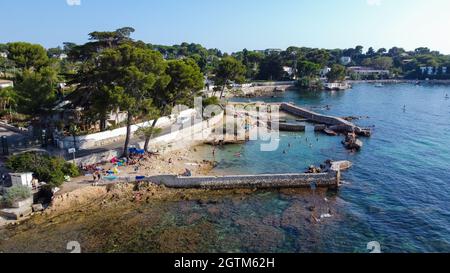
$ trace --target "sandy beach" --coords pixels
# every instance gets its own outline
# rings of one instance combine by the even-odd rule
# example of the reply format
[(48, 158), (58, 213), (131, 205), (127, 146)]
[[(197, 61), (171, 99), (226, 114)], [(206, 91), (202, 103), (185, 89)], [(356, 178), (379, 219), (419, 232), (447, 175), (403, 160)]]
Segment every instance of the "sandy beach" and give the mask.
[[(154, 176), (157, 175), (178, 175), (184, 173), (188, 168), (194, 176), (206, 175), (213, 169), (213, 162), (203, 160), (200, 156), (195, 153), (196, 147), (175, 151), (156, 156), (146, 157), (137, 164), (132, 166), (127, 166), (117, 167), (119, 171), (118, 177)], [(103, 178), (95, 187), (93, 179), (92, 172), (85, 172), (82, 176), (74, 178), (69, 182), (64, 183), (60, 190), (55, 195), (52, 203), (46, 213), (54, 211), (56, 207), (70, 207), (76, 204), (80, 204), (86, 201), (102, 197), (106, 191), (107, 185), (116, 184)], [(20, 223), (26, 219), (19, 221), (8, 221), (0, 216), (0, 227), (9, 224)], [(114, 168), (116, 164), (110, 163), (99, 165), (98, 166), (105, 170), (109, 170)]]
[[(189, 149), (184, 149), (167, 153), (162, 155), (146, 157), (138, 162), (138, 164), (130, 166), (123, 166), (116, 168), (119, 170), (118, 177), (154, 176), (161, 175), (179, 175), (184, 173), (188, 169), (190, 170), (193, 176), (206, 175), (213, 169), (213, 162), (207, 161), (201, 158), (195, 153), (196, 149), (197, 148), (193, 147)], [(86, 172), (84, 175), (74, 178), (70, 182), (66, 182), (56, 196), (68, 193), (83, 187), (91, 186), (93, 182), (92, 172)], [(114, 169), (115, 164), (111, 163), (97, 165), (104, 170), (109, 170)], [(100, 186), (109, 183), (109, 181), (103, 179), (97, 184)]]

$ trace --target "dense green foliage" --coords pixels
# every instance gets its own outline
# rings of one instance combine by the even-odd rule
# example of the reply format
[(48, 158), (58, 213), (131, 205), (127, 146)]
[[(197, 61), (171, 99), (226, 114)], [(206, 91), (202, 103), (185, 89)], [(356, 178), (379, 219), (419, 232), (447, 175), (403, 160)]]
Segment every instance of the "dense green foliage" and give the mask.
[(211, 105), (220, 105), (221, 103), (220, 99), (218, 97), (214, 96), (206, 98), (203, 99), (202, 107), (203, 106), (205, 108)]
[[(194, 58), (186, 58), (174, 60), (165, 60), (160, 52), (152, 49), (143, 43), (134, 41), (128, 36), (135, 31), (131, 28), (123, 28), (112, 32), (95, 32), (90, 34), (92, 42), (79, 46), (75, 46), (69, 54), (72, 60), (80, 62), (80, 69), (77, 74), (73, 75), (71, 83), (78, 85), (74, 94), (79, 98), (74, 104), (86, 109), (83, 114), (92, 122), (99, 120), (104, 121), (108, 113), (114, 110), (120, 109), (127, 112), (127, 135), (124, 147), (124, 155), (128, 155), (128, 147), (131, 135), (131, 126), (137, 119), (146, 118), (151, 114), (167, 115), (175, 105), (181, 103), (189, 105), (193, 104), (193, 98), (203, 87), (203, 74)], [(152, 128), (154, 128), (158, 119), (156, 117)], [(101, 126), (103, 130), (106, 126)]]
[(9, 87), (1, 89), (0, 90), (0, 110), (5, 111), (9, 108), (15, 107), (17, 104), (17, 94), (14, 89), (15, 88)]
[(78, 167), (72, 164), (67, 162), (62, 158), (53, 157), (36, 153), (25, 153), (9, 157), (5, 165), (14, 172), (33, 172), (36, 178), (49, 184), (54, 187), (60, 186), (65, 182), (64, 176), (78, 177), (80, 174)]
[(331, 70), (327, 75), (328, 81), (331, 82), (339, 82), (344, 80), (346, 75), (346, 70), (344, 66), (338, 64), (334, 64), (331, 68)]
[(16, 64), (16, 66), (22, 69), (28, 69), (33, 68), (37, 70), (46, 65), (47, 65), (49, 60), (47, 54), (46, 50), (40, 45), (32, 44), (21, 42), (16, 42), (14, 43), (10, 43), (7, 48), (8, 54), (8, 58)]
[(15, 87), (18, 101), (18, 112), (35, 116), (40, 116), (50, 112), (57, 100), (57, 91), (56, 87), (59, 80), (58, 72), (49, 67), (43, 67), (38, 71), (30, 70), (26, 70), (17, 77), (17, 83)]
[(223, 55), (221, 51), (217, 49), (207, 49), (202, 46), (198, 44), (191, 43), (191, 44), (186, 43), (182, 43), (181, 45), (168, 46), (160, 45), (147, 45), (150, 49), (158, 51), (163, 55), (165, 59), (170, 60), (182, 59), (183, 58), (188, 57), (194, 60), (200, 68), (203, 73), (207, 73), (212, 71), (219, 61)]
[[(47, 127), (49, 132), (58, 127), (71, 135), (70, 126), (75, 125), (83, 132), (108, 129), (107, 122), (111, 113), (126, 111), (128, 115), (127, 126), (152, 116), (156, 122), (159, 117), (168, 115), (176, 104), (192, 105), (193, 99), (203, 88), (207, 79), (208, 86), (215, 85), (214, 94), (222, 98), (225, 90), (235, 84), (254, 81), (269, 81), (296, 80), (299, 86), (306, 88), (320, 89), (326, 77), (330, 81), (340, 81), (348, 77), (354, 80), (387, 78), (391, 77), (413, 79), (450, 79), (450, 57), (424, 47), (409, 51), (399, 47), (375, 49), (371, 47), (366, 50), (361, 46), (345, 49), (325, 49), (301, 47), (290, 47), (285, 50), (270, 49), (264, 50), (244, 50), (230, 54), (224, 53), (217, 49), (208, 49), (198, 44), (191, 43), (169, 46), (149, 44), (131, 39), (134, 28), (126, 27), (111, 31), (96, 31), (89, 34), (89, 42), (79, 45), (67, 42), (60, 47), (45, 49), (39, 45), (21, 42), (5, 44), (0, 44), (0, 53), (7, 53), (7, 58), (0, 57), (0, 65), (1, 77), (14, 80), (14, 88), (0, 90), (0, 116), (17, 117), (18, 121), (23, 122), (19, 117), (30, 117), (36, 128)], [(72, 116), (52, 125), (52, 119), (58, 112), (54, 107), (67, 100), (71, 102), (66, 109), (74, 110)], [(352, 72), (351, 66), (363, 66), (390, 72), (377, 75), (366, 76)], [(342, 63), (342, 57), (351, 57), (351, 63)], [(67, 83), (67, 88), (60, 87), (60, 83)], [(322, 72), (332, 70), (327, 74)]]
[(242, 83), (245, 79), (244, 77), (246, 70), (244, 66), (241, 62), (236, 59), (232, 57), (223, 57), (214, 71), (214, 81), (216, 85), (220, 91), (220, 98), (222, 98), (226, 87), (230, 86), (233, 83)]

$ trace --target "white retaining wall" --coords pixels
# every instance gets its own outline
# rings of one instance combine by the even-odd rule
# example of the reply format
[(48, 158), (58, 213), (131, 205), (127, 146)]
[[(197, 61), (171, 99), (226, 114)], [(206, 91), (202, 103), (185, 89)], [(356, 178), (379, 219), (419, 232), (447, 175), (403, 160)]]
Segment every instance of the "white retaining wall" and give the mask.
[[(208, 120), (196, 124), (188, 128), (173, 132), (172, 133), (155, 138), (150, 141), (149, 146), (152, 151), (157, 151), (163, 154), (170, 151), (189, 148), (189, 147), (201, 144), (208, 139), (215, 127), (223, 122), (224, 112)], [(110, 160), (115, 157), (120, 157), (123, 151), (123, 147), (118, 149), (100, 153), (92, 154), (85, 157), (75, 159), (77, 165), (83, 164), (88, 165)], [(138, 143), (131, 143), (132, 146), (143, 149), (145, 142), (143, 141)]]
[[(116, 129), (83, 136), (76, 137), (77, 145), (77, 149), (82, 150), (89, 149), (106, 145), (120, 140), (126, 138), (127, 128), (125, 127)], [(166, 117), (159, 118), (156, 127), (166, 127), (170, 126), (175, 123), (178, 117), (190, 117), (196, 115), (197, 111), (194, 109), (190, 109), (183, 111), (177, 116), (173, 115)], [(69, 136), (59, 142), (59, 148), (64, 149), (74, 148), (74, 142), (73, 137)], [(151, 126), (154, 121), (152, 120), (146, 122), (134, 125), (130, 128), (132, 133), (136, 132), (139, 128), (144, 127)]]

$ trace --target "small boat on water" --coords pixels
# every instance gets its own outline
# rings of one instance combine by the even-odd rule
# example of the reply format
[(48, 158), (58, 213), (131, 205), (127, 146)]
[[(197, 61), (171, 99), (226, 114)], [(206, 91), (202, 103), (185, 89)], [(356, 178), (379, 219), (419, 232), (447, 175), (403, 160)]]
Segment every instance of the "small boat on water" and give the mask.
[(330, 136), (337, 136), (338, 134), (334, 131), (330, 129), (327, 128), (323, 130), (324, 133)]
[(334, 162), (331, 162), (331, 170), (336, 171), (344, 171), (350, 169), (352, 166), (353, 165), (352, 162), (348, 161), (338, 161)]
[(384, 84), (382, 83), (378, 83), (374, 85), (376, 86), (375, 87), (379, 88), (384, 87)]

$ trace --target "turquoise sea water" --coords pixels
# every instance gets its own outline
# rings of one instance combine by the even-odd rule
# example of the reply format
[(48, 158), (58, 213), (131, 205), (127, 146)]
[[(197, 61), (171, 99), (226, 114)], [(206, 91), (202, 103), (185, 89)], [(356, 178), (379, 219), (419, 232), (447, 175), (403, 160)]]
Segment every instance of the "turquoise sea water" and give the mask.
[[(216, 159), (220, 165), (213, 171), (218, 174), (230, 173), (241, 174), (302, 172), (311, 164), (319, 164), (328, 159), (353, 161), (354, 167), (344, 174), (345, 186), (337, 193), (328, 193), (331, 204), (337, 211), (333, 219), (317, 224), (294, 224), (294, 229), (289, 229), (290, 225), (282, 222), (297, 217), (285, 212), (300, 202), (298, 198), (313, 193), (287, 194), (276, 192), (260, 192), (236, 205), (228, 208), (240, 216), (247, 214), (248, 219), (255, 219), (259, 223), (266, 223), (261, 215), (271, 215), (282, 223), (268, 226), (276, 230), (267, 232), (281, 237), (282, 244), (264, 248), (265, 236), (259, 238), (260, 248), (241, 248), (240, 251), (325, 252), (366, 252), (367, 242), (378, 241), (385, 252), (450, 252), (450, 100), (445, 100), (445, 95), (450, 92), (450, 86), (429, 85), (417, 86), (407, 84), (387, 85), (381, 88), (366, 84), (358, 84), (351, 90), (344, 92), (321, 92), (291, 91), (277, 98), (258, 98), (253, 100), (271, 102), (290, 102), (327, 114), (342, 116), (361, 116), (368, 117), (354, 122), (362, 126), (374, 126), (373, 138), (362, 138), (365, 145), (360, 153), (348, 153), (341, 144), (342, 137), (331, 137), (314, 133), (310, 126), (305, 133), (281, 133), (279, 150), (272, 152), (260, 152), (260, 141), (253, 141), (245, 145), (229, 146), (217, 152)], [(219, 226), (227, 238), (251, 228), (252, 224), (242, 226), (230, 223), (225, 216)], [(197, 151), (206, 157), (210, 156), (210, 148), (206, 147)], [(326, 110), (325, 105), (330, 105), (330, 110)], [(236, 153), (241, 153), (241, 157), (235, 157)]]

